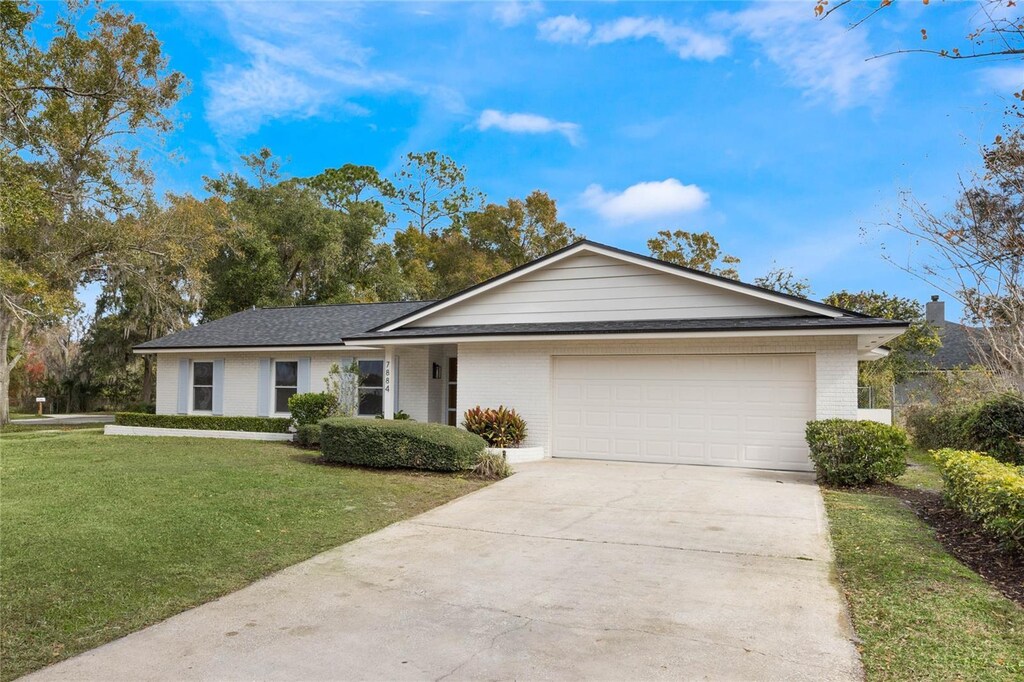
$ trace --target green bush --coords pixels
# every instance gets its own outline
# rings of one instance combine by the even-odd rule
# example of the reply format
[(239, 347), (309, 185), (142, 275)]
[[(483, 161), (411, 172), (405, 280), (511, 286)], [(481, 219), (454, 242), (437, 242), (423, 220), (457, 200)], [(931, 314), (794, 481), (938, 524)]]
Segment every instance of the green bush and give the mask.
[(307, 447), (314, 447), (319, 448), (321, 440), (321, 424), (303, 424), (296, 427), (296, 440), (298, 444)]
[(988, 532), (1003, 542), (1007, 547), (1019, 552), (1024, 551), (1024, 469), (1006, 464), (976, 452), (943, 449), (932, 453), (942, 473), (946, 498), (951, 505), (965, 515), (975, 520)]
[(932, 405), (917, 405), (907, 409), (905, 417), (905, 425), (914, 445), (923, 450), (930, 450), (948, 447), (955, 448), (970, 448), (970, 442), (967, 426), (970, 409), (969, 405), (942, 406)]
[(900, 428), (875, 422), (837, 419), (807, 422), (805, 433), (810, 450), (810, 457), (815, 466), (819, 480), (830, 485), (857, 486), (872, 484), (896, 478), (905, 471), (909, 445), (906, 433)]
[(1024, 397), (1016, 393), (1005, 393), (993, 397), (974, 405), (965, 421), (965, 429), (970, 441), (971, 449), (981, 451), (1003, 463), (1024, 465)]
[(470, 432), (481, 436), (492, 447), (512, 448), (519, 447), (526, 437), (527, 431), (525, 420), (513, 409), (500, 406), (496, 409), (492, 408), (484, 409), (478, 406), (465, 411), (463, 426)]
[(486, 446), (485, 441), (478, 436), (450, 426), (409, 421), (378, 420), (338, 417), (324, 420), (321, 425), (321, 451), (326, 461), (379, 468), (408, 468), (444, 471), (457, 471), (469, 469), (476, 465)]
[(287, 402), (292, 418), (297, 426), (312, 424), (316, 424), (335, 413), (338, 406), (337, 398), (333, 393), (322, 392), (318, 393), (301, 393), (292, 395)]
[(125, 407), (119, 411), (128, 412), (154, 414), (156, 413), (156, 407), (155, 403), (134, 403), (123, 406)]
[(946, 448), (984, 452), (1001, 461), (1012, 464), (1024, 464), (1024, 397), (1016, 393), (1004, 393), (973, 403), (948, 406), (916, 406), (908, 410), (905, 423), (915, 445), (923, 450), (929, 450)]
[(288, 433), (291, 426), (291, 418), (194, 415), (161, 415), (138, 413), (120, 412), (115, 414), (115, 424), (126, 426), (213, 430), (280, 433)]

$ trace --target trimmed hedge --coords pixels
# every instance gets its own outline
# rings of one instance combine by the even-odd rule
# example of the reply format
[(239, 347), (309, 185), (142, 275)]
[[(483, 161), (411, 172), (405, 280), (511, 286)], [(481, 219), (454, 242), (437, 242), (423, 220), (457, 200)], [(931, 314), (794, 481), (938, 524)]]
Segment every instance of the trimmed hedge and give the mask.
[(948, 448), (983, 452), (1000, 461), (1011, 464), (1024, 465), (1024, 397), (1016, 393), (1003, 393), (973, 404), (946, 406), (918, 406), (911, 409), (906, 418), (907, 427), (916, 446), (926, 450)]
[(298, 444), (307, 447), (319, 447), (321, 440), (321, 424), (302, 424), (297, 427), (296, 432), (296, 440)]
[(942, 473), (945, 496), (950, 505), (977, 522), (988, 532), (1000, 540), (1009, 548), (1024, 553), (1024, 468), (1011, 466), (976, 452), (943, 449), (932, 453)]
[(480, 436), (446, 425), (408, 421), (378, 420), (338, 417), (321, 421), (321, 451), (325, 461), (378, 468), (409, 468), (442, 471), (460, 471), (475, 467), (487, 444)]
[(292, 419), (286, 418), (198, 415), (157, 415), (141, 413), (121, 412), (115, 414), (115, 424), (126, 426), (189, 429), (281, 433), (289, 433)]
[(847, 486), (861, 486), (894, 479), (906, 470), (909, 445), (906, 433), (900, 428), (875, 422), (837, 419), (807, 422), (805, 433), (810, 450), (810, 458), (814, 464), (819, 480), (830, 485)]
[(297, 426), (316, 424), (332, 415), (338, 407), (338, 400), (334, 394), (325, 392), (317, 393), (304, 393), (292, 395), (287, 402), (292, 418)]

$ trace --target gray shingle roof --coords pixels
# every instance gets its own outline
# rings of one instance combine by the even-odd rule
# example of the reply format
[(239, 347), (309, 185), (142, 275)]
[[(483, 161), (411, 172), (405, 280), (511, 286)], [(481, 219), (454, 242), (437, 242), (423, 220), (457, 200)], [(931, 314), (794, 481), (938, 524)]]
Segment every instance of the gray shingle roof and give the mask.
[(346, 337), (348, 341), (402, 338), (502, 335), (559, 334), (627, 333), (633, 332), (738, 331), (821, 329), (872, 327), (885, 328), (906, 328), (908, 323), (900, 321), (866, 317), (845, 317), (833, 318), (817, 316), (794, 316), (788, 317), (734, 318), (565, 322), (470, 325), (461, 325), (407, 328), (386, 332), (369, 332)]
[(432, 301), (410, 301), (405, 302), (284, 307), (251, 309), (138, 345), (137, 349), (198, 348), (340, 345), (343, 339), (362, 333), (428, 305)]

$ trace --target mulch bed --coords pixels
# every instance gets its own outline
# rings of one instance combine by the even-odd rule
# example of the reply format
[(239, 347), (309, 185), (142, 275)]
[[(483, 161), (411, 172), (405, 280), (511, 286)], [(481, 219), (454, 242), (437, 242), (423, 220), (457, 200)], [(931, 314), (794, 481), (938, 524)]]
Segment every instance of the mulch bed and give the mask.
[(995, 540), (981, 529), (979, 525), (948, 506), (939, 491), (912, 489), (889, 484), (879, 485), (876, 489), (899, 499), (935, 530), (937, 538), (953, 556), (979, 574), (1011, 600), (1024, 607), (1024, 556), (1008, 552)]

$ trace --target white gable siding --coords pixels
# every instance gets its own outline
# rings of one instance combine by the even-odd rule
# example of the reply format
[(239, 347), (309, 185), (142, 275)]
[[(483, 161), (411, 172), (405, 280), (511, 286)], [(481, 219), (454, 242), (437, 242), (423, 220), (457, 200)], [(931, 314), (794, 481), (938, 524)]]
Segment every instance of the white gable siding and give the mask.
[(579, 254), (554, 263), (411, 323), (409, 327), (472, 324), (668, 319), (790, 316), (808, 314), (795, 308), (660, 271), (597, 254)]

